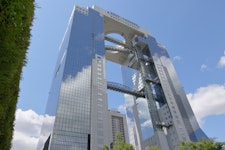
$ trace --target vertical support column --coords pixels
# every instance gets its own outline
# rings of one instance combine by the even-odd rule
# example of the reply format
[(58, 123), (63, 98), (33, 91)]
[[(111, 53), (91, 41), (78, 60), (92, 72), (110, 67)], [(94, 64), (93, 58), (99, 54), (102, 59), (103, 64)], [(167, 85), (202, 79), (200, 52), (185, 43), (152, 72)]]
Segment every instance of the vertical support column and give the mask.
[(144, 92), (148, 102), (148, 106), (150, 114), (153, 127), (155, 134), (154, 136), (157, 141), (157, 145), (158, 145), (164, 150), (168, 150), (170, 149), (167, 141), (166, 135), (165, 135), (163, 130), (162, 129), (163, 126), (160, 119), (157, 108), (155, 100), (153, 96), (151, 85), (151, 82), (147, 81), (148, 75), (145, 64), (146, 63), (145, 61), (142, 53), (137, 45), (136, 45), (132, 48), (134, 48), (135, 54), (137, 58), (138, 64), (140, 68), (140, 72), (142, 77), (142, 81), (144, 85)]
[(145, 63), (143, 58), (143, 54), (142, 53), (137, 46), (134, 46), (135, 51), (138, 62), (138, 66), (139, 65), (142, 78), (142, 79), (144, 86), (144, 91), (147, 98), (148, 104), (149, 109), (152, 122), (152, 123), (154, 130), (154, 131), (161, 130), (162, 130), (160, 126), (159, 127), (160, 121), (156, 105), (155, 100), (154, 100), (152, 92), (150, 83), (148, 82), (146, 82), (147, 74), (146, 68), (145, 67)]
[(154, 130), (155, 131), (162, 130), (161, 125), (160, 127), (161, 122), (159, 118), (159, 117), (156, 104), (155, 102), (151, 88), (150, 82), (147, 82), (147, 73), (145, 65), (145, 61), (144, 61), (142, 52), (141, 52), (137, 46), (134, 46), (135, 54), (137, 58), (139, 67), (140, 67), (140, 71), (141, 73), (142, 79), (144, 86), (144, 91), (147, 98), (148, 103), (148, 107), (149, 109), (152, 122)]

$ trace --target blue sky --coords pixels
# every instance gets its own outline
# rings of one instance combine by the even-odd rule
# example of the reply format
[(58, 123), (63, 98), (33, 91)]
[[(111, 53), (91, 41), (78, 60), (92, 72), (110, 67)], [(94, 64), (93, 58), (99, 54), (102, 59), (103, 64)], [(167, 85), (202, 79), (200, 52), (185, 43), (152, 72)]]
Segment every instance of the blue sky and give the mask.
[[(25, 149), (35, 149), (40, 131), (41, 123), (44, 117), (45, 108), (56, 62), (58, 50), (68, 23), (69, 18), (74, 5), (85, 6), (89, 6), (96, 5), (104, 9), (115, 13), (131, 21), (148, 30), (160, 43), (166, 47), (173, 62), (185, 91), (202, 128), (209, 137), (216, 137), (218, 141), (225, 141), (225, 77), (225, 16), (225, 0), (219, 0), (214, 1), (210, 0), (173, 0), (169, 1), (165, 0), (142, 0), (136, 1), (124, 0), (122, 1), (116, 0), (36, 0), (37, 7), (35, 13), (35, 18), (33, 22), (31, 44), (27, 55), (28, 63), (24, 68), (20, 85), (20, 96), (18, 101), (15, 126), (15, 131), (12, 150)], [(117, 102), (110, 101), (110, 107), (114, 108), (123, 107), (123, 95), (116, 96)], [(118, 70), (118, 66), (114, 65), (113, 68)], [(114, 72), (112, 68), (107, 72)], [(31, 128), (28, 132), (27, 127)], [(117, 78), (114, 80), (121, 80)]]

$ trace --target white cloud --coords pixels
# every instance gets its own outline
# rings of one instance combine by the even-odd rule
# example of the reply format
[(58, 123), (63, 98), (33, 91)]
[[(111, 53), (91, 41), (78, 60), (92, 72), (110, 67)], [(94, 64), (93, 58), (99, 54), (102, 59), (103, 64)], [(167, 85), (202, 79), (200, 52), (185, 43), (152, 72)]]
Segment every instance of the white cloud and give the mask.
[(225, 67), (225, 50), (224, 52), (224, 56), (221, 56), (219, 61), (217, 65), (220, 69), (221, 68)]
[[(125, 102), (125, 107), (126, 111), (127, 115), (126, 113), (127, 117), (127, 124), (129, 129), (132, 128), (132, 130), (135, 126), (134, 120), (133, 117), (132, 117), (128, 114), (133, 114), (134, 99), (134, 97), (128, 94), (124, 94)], [(123, 107), (124, 108), (122, 105), (121, 108), (117, 108), (120, 109)], [(130, 117), (132, 118), (129, 118)]]
[(202, 64), (200, 70), (203, 72), (208, 68), (206, 64)]
[(225, 67), (225, 56), (221, 56), (221, 57), (218, 63), (218, 67), (220, 68)]
[(150, 119), (150, 114), (148, 108), (147, 100), (143, 98), (139, 98), (135, 101), (137, 101), (138, 115), (140, 119)]
[(119, 105), (117, 109), (120, 113), (125, 114), (126, 114), (126, 108), (125, 104), (121, 104), (123, 105)]
[(173, 59), (174, 61), (178, 61), (182, 59), (182, 57), (180, 56), (174, 56)]
[(15, 125), (14, 129), (14, 133), (13, 137), (12, 146), (11, 150), (16, 150), (27, 149), (31, 150), (36, 148), (40, 134), (41, 124), (42, 126), (43, 116), (41, 115), (39, 115), (32, 110), (22, 111), (24, 110), (18, 109), (17, 108), (16, 114)]
[(201, 126), (203, 124), (205, 116), (206, 117), (212, 115), (219, 115), (224, 114), (225, 116), (225, 85), (221, 85), (213, 84), (215, 85), (210, 85), (206, 87), (201, 87), (196, 90), (195, 93), (191, 93), (187, 94), (187, 96), (195, 114), (197, 119)]
[(28, 150), (36, 150), (38, 141), (39, 140), (42, 123), (45, 119), (50, 124), (52, 124), (52, 117), (45, 115), (46, 116), (40, 115), (39, 115), (35, 112), (32, 110), (22, 111), (24, 110), (18, 109), (17, 109), (15, 117), (15, 124), (11, 150), (23, 150), (21, 149)]
[(132, 95), (126, 94), (124, 95), (125, 99), (125, 105), (127, 110), (125, 111), (133, 112), (134, 99)]
[(141, 121), (141, 127), (143, 128), (148, 127), (152, 127), (152, 124), (150, 115), (148, 107), (147, 100), (143, 98), (138, 98), (137, 101), (138, 115)]
[[(138, 114), (139, 119), (141, 119), (138, 121), (141, 121), (141, 126), (142, 128), (147, 127), (152, 127), (152, 124), (149, 111), (148, 112), (148, 107), (147, 100), (143, 98), (138, 98), (137, 100), (136, 98), (136, 103)], [(120, 105), (118, 108), (118, 110), (124, 112), (125, 108), (126, 110), (127, 111), (133, 113), (133, 109), (134, 103), (133, 96), (132, 96), (125, 94), (125, 97), (126, 105)], [(127, 121), (128, 127), (132, 127), (136, 126), (134, 124), (134, 120), (131, 120), (131, 118), (127, 117)]]
[(135, 126), (134, 120), (130, 120), (132, 119), (128, 117), (127, 118), (126, 117), (127, 121), (128, 128), (134, 128)]
[(151, 119), (149, 119), (147, 120), (141, 124), (141, 127), (153, 127), (152, 124), (152, 123)]

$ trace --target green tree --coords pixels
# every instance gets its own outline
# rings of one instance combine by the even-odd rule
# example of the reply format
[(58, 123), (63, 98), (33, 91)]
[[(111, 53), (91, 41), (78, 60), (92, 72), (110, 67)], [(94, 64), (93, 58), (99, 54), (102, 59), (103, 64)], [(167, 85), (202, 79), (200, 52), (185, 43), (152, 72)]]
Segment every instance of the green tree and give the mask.
[(19, 88), (19, 84), (21, 76), (22, 68), (26, 62), (26, 53), (29, 45), (30, 35), (30, 28), (32, 24), (34, 13), (34, 0), (1, 0), (0, 3), (0, 150), (9, 150), (11, 146), (12, 135), (13, 131), (14, 116), (18, 97)]
[(113, 146), (112, 150), (134, 150), (133, 146), (131, 144), (125, 143), (121, 135), (121, 133), (118, 133), (116, 136), (116, 140), (114, 145)]
[(103, 149), (101, 150), (109, 150), (108, 146), (104, 145)]
[(158, 146), (153, 146), (151, 147), (150, 147), (146, 150), (160, 150), (160, 147)]
[(203, 139), (199, 142), (190, 142), (182, 141), (179, 146), (178, 150), (222, 150), (222, 147), (225, 146), (225, 142), (215, 142), (215, 140), (213, 139), (205, 140), (207, 139)]

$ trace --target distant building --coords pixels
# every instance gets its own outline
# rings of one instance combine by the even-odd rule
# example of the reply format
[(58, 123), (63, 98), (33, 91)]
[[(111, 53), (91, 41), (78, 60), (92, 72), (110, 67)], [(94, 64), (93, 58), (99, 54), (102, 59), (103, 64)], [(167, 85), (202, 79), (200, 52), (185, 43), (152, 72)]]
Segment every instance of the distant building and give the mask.
[(109, 122), (111, 132), (110, 133), (110, 137), (112, 138), (112, 142), (115, 143), (116, 139), (116, 135), (120, 132), (123, 139), (126, 143), (129, 143), (128, 133), (127, 124), (126, 115), (122, 114), (119, 112), (115, 110), (109, 110), (109, 120), (110, 124)]

